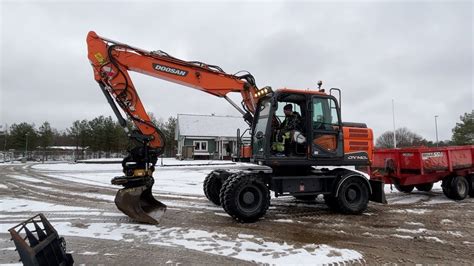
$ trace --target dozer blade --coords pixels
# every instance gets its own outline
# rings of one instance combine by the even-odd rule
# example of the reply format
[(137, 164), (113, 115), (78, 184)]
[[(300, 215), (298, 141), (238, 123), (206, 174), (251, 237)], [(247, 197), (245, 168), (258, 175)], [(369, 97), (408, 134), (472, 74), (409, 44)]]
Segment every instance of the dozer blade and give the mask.
[(379, 180), (374, 180), (372, 179), (370, 180), (369, 181), (372, 189), (372, 193), (369, 199), (371, 201), (372, 201), (380, 203), (387, 204), (387, 201), (385, 196), (384, 187), (384, 182)]
[(115, 199), (115, 203), (118, 209), (131, 218), (139, 222), (150, 224), (159, 224), (161, 217), (166, 210), (166, 205), (155, 199), (152, 194), (151, 191), (152, 186), (143, 185), (138, 187), (126, 188), (120, 189), (117, 193)]

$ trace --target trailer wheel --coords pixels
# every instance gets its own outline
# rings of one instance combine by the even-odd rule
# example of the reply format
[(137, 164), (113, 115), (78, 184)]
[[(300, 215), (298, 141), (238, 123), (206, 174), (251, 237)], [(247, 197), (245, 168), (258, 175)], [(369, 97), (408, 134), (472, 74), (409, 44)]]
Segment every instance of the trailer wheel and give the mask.
[(206, 197), (212, 202), (217, 205), (221, 205), (220, 200), (219, 194), (223, 183), (223, 181), (231, 174), (227, 172), (222, 170), (216, 170), (208, 174), (205, 179), (203, 185), (203, 189)]
[(454, 177), (452, 176), (446, 176), (442, 181), (442, 185), (443, 194), (447, 197), (451, 199), (453, 199), (452, 192), (452, 188), (451, 184)]
[(415, 186), (413, 185), (402, 185), (395, 183), (394, 184), (395, 187), (398, 191), (406, 193), (411, 193), (413, 190)]
[(241, 174), (233, 175), (227, 180), (221, 190), (220, 196), (222, 205), (227, 213), (236, 220), (243, 223), (255, 222), (265, 214), (270, 204), (270, 193), (266, 185), (260, 180), (256, 176), (242, 173)]
[(451, 191), (452, 199), (457, 200), (462, 200), (466, 198), (469, 193), (469, 185), (465, 177), (461, 176), (457, 176), (452, 179), (451, 186)]
[(334, 196), (330, 195), (324, 195), (324, 200), (326, 204), (329, 208), (331, 211), (338, 212), (340, 211), (339, 208), (337, 200)]
[(418, 191), (422, 191), (426, 192), (431, 191), (431, 190), (433, 187), (433, 183), (427, 183), (418, 185), (415, 186)]
[(474, 175), (469, 175), (467, 180), (469, 184), (469, 195), (470, 197), (474, 197)]
[(367, 186), (361, 178), (348, 178), (341, 186), (338, 195), (336, 199), (337, 203), (337, 207), (340, 212), (346, 214), (359, 214), (366, 210), (368, 204), (369, 198), (369, 190)]

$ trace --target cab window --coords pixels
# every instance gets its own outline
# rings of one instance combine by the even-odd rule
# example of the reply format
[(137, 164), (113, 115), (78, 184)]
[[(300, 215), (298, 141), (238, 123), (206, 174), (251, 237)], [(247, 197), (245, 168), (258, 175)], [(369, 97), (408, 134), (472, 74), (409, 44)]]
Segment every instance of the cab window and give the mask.
[(339, 125), (339, 119), (337, 109), (337, 105), (333, 99), (323, 98), (313, 98), (313, 114), (312, 118), (313, 124), (313, 128), (318, 129), (318, 128), (323, 129), (327, 128), (329, 126), (335, 126)]

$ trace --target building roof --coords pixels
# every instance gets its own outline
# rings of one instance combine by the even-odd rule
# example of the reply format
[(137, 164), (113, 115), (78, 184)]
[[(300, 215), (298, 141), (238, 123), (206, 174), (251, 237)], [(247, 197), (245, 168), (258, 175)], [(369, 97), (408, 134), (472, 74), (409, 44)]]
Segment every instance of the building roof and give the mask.
[[(176, 132), (179, 136), (196, 137), (230, 137), (235, 138), (237, 135), (237, 129), (240, 129), (241, 134), (249, 127), (242, 117), (230, 116), (207, 115), (185, 114), (178, 114), (177, 123), (177, 128)], [(245, 137), (250, 137), (248, 130), (244, 136)]]

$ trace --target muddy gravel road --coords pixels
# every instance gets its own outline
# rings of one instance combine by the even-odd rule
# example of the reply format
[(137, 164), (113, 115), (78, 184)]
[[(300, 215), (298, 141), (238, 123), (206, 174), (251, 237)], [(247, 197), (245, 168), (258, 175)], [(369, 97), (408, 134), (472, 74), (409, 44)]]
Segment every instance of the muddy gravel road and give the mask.
[[(77, 263), (126, 265), (177, 264), (247, 264), (262, 263), (289, 264), (310, 263), (309, 258), (316, 258), (312, 263), (326, 263), (337, 262), (379, 264), (383, 263), (464, 264), (474, 264), (472, 256), (474, 248), (474, 197), (457, 202), (446, 199), (439, 188), (429, 192), (414, 192), (409, 195), (396, 192), (387, 194), (388, 205), (370, 203), (364, 215), (343, 215), (332, 213), (320, 198), (313, 202), (301, 201), (288, 197), (272, 199), (271, 206), (263, 220), (250, 224), (240, 224), (231, 219), (221, 208), (208, 201), (203, 194), (170, 192), (154, 189), (154, 196), (169, 206), (159, 226), (136, 224), (117, 210), (113, 202), (117, 187), (104, 183), (100, 184), (83, 177), (92, 176), (112, 177), (121, 173), (118, 167), (100, 167), (89, 170), (85, 167), (50, 169), (33, 164), (0, 164), (0, 263), (6, 264), (18, 262), (18, 255), (7, 231), (10, 227), (40, 212), (44, 213), (61, 235), (65, 236), (68, 248)], [(192, 167), (179, 174), (199, 176), (177, 187), (202, 186), (203, 174), (217, 167), (206, 166), (202, 167)], [(165, 175), (168, 171), (171, 181), (176, 173), (168, 169), (157, 169), (158, 175)], [(318, 261), (317, 251), (326, 252), (322, 260)]]

